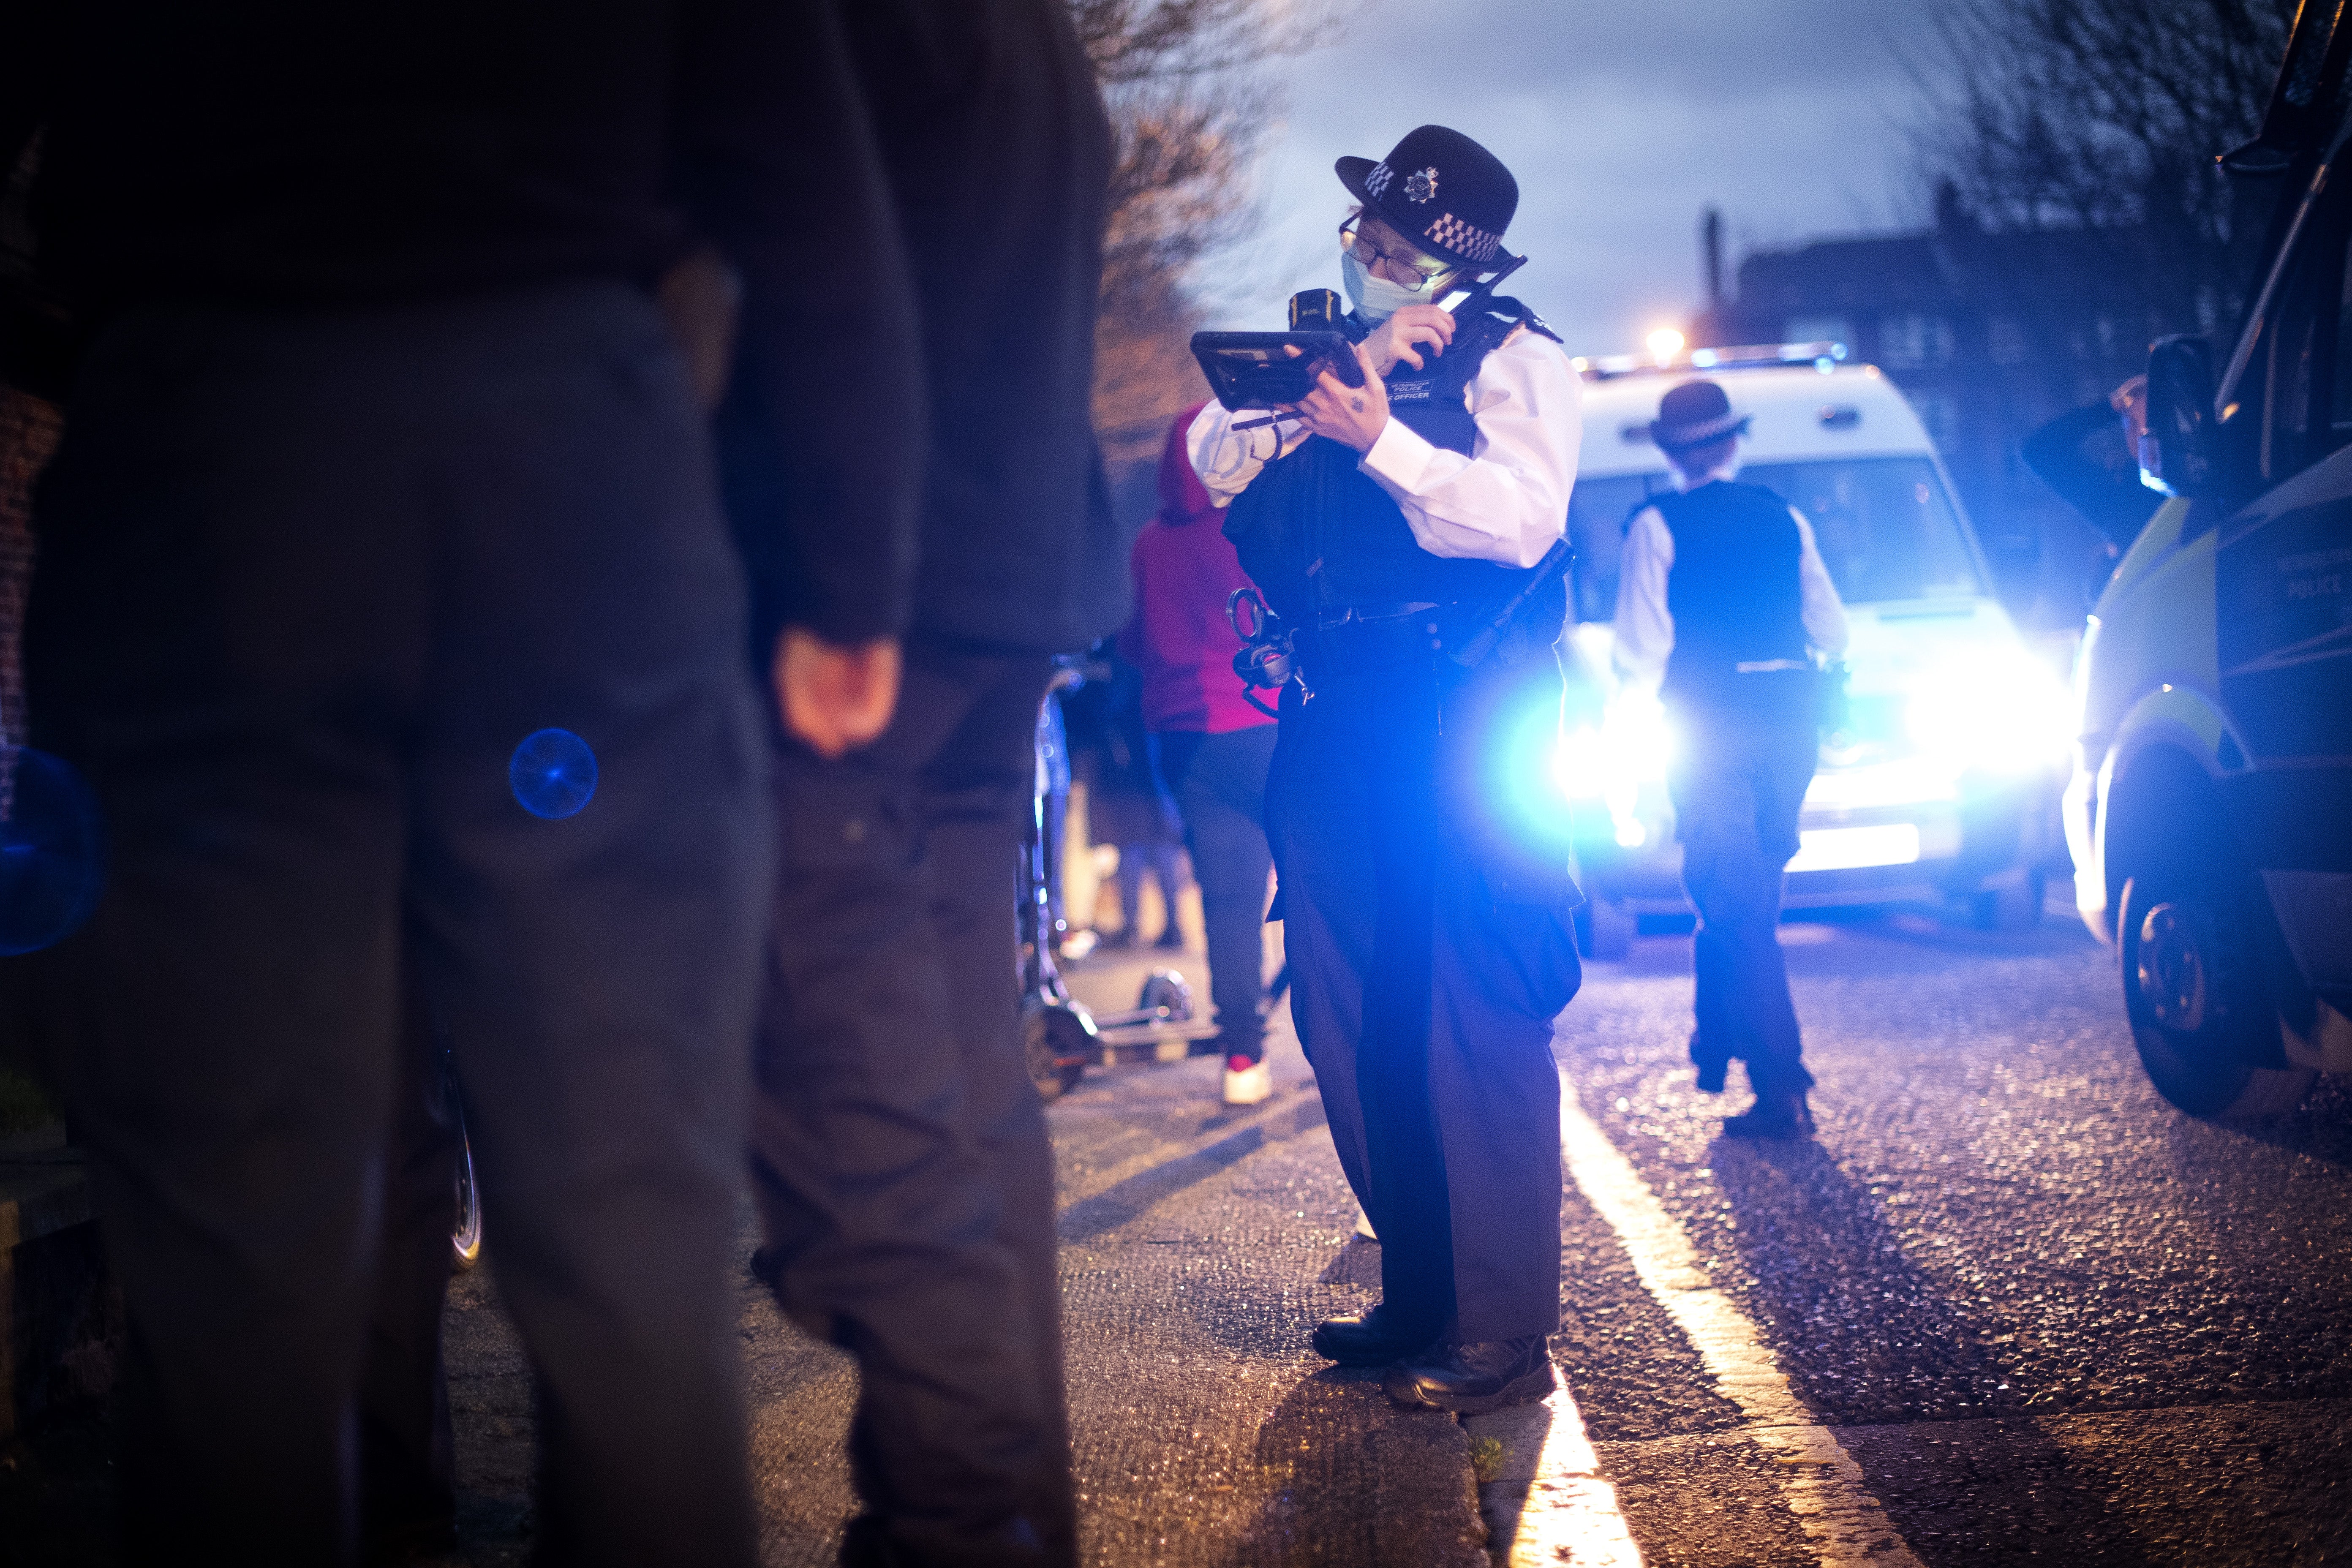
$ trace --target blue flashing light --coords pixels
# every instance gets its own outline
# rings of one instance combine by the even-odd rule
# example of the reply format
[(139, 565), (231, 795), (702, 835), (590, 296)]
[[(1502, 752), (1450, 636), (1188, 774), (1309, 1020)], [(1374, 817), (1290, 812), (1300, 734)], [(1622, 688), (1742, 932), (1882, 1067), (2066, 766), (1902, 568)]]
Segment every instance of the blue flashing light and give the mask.
[(71, 934), (88, 921), (99, 900), (103, 881), (102, 843), (96, 796), (76, 770), (60, 759), (31, 749), (0, 747), (0, 955), (22, 954), (44, 949)]
[(578, 735), (560, 728), (547, 728), (531, 733), (517, 745), (509, 763), (509, 784), (517, 802), (530, 814), (543, 819), (562, 819), (579, 813), (593, 798), (598, 781), (598, 768), (593, 751)]

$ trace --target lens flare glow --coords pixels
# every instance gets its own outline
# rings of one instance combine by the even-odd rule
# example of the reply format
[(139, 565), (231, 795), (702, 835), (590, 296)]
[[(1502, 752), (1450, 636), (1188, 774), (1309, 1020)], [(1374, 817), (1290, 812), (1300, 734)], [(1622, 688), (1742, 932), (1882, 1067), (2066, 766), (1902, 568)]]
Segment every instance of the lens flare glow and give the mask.
[(592, 749), (577, 735), (563, 729), (551, 728), (535, 731), (519, 743), (509, 762), (509, 784), (518, 804), (533, 816), (545, 819), (562, 819), (577, 814), (592, 800), (598, 783), (598, 767)]
[(21, 954), (44, 949), (71, 934), (86, 921), (99, 902), (103, 879), (103, 849), (97, 800), (89, 786), (68, 763), (44, 752), (0, 745), (0, 954)]
[(1663, 327), (1650, 332), (1645, 341), (1649, 351), (1655, 362), (1662, 366), (1672, 363), (1684, 349), (1686, 340), (1680, 331), (1668, 327)]

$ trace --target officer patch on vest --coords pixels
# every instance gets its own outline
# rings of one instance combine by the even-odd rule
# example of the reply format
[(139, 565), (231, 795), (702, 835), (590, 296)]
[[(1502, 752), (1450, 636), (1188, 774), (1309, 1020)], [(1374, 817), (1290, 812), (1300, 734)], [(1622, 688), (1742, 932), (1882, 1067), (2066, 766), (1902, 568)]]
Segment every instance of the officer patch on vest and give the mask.
[(1430, 379), (1409, 382), (1391, 382), (1386, 384), (1387, 395), (1391, 403), (1401, 401), (1426, 401), (1431, 395), (1433, 384)]

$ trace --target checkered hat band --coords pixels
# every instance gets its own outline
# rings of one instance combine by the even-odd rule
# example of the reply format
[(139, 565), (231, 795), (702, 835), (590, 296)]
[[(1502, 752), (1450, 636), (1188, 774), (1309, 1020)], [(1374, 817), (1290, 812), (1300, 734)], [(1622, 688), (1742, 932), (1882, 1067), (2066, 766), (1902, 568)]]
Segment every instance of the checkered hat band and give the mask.
[(1500, 237), (1485, 231), (1457, 218), (1449, 213), (1441, 216), (1425, 230), (1425, 237), (1474, 262), (1482, 264), (1492, 259), (1499, 247)]
[[(1492, 260), (1500, 248), (1500, 237), (1479, 228), (1447, 213), (1439, 217), (1423, 230), (1423, 237), (1477, 265)], [(1395, 180), (1395, 173), (1385, 162), (1377, 164), (1365, 175), (1365, 194), (1376, 201)]]
[(1733, 411), (1706, 420), (1683, 425), (1653, 424), (1653, 439), (1660, 447), (1685, 447), (1704, 445), (1737, 431), (1748, 417)]

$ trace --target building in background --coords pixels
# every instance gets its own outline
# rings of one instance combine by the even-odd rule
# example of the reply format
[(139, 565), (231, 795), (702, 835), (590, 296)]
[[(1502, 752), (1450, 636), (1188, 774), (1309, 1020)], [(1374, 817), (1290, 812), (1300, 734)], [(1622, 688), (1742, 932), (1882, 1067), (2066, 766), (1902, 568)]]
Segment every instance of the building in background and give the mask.
[(1846, 344), (1851, 359), (1882, 366), (1908, 396), (1937, 447), (1990, 553), (2003, 599), (2027, 625), (2053, 629), (2080, 618), (2084, 563), (2098, 546), (2096, 533), (2019, 462), (2018, 444), (2042, 424), (2145, 371), (2148, 343), (2163, 331), (2214, 330), (2215, 304), (2200, 300), (2198, 322), (2173, 322), (2132, 288), (2131, 235), (2084, 228), (1990, 233), (1974, 225), (1948, 190), (1932, 227), (1910, 233), (1821, 239), (1792, 249), (1753, 251), (1739, 263), (1735, 292), (1724, 296), (1714, 214), (1703, 226), (1706, 274), (1717, 296), (1688, 331), (1693, 346), (1832, 340)]

